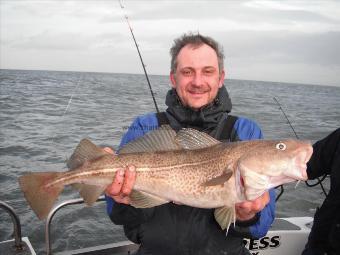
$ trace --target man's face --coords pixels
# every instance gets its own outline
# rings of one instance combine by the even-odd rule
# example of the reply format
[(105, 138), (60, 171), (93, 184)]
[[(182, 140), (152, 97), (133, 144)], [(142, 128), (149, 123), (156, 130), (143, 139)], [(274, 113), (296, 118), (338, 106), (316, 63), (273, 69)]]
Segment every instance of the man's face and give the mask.
[(205, 44), (198, 47), (193, 47), (193, 45), (187, 45), (181, 49), (177, 57), (177, 67), (174, 73), (170, 72), (170, 78), (172, 83), (172, 87), (175, 88), (178, 95), (183, 105), (197, 110), (210, 103), (215, 99), (219, 89), (223, 84), (225, 74), (223, 69), (220, 74), (217, 55), (213, 48)]

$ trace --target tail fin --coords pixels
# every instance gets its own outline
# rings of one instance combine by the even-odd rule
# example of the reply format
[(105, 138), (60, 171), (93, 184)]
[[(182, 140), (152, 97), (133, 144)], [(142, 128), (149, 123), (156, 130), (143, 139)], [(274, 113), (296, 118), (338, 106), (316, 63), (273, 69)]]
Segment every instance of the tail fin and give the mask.
[(19, 183), (26, 199), (33, 210), (40, 220), (42, 220), (46, 218), (54, 203), (57, 198), (64, 187), (63, 185), (50, 187), (47, 189), (43, 186), (47, 183), (62, 173), (56, 172), (41, 172), (39, 173), (32, 173), (19, 177)]

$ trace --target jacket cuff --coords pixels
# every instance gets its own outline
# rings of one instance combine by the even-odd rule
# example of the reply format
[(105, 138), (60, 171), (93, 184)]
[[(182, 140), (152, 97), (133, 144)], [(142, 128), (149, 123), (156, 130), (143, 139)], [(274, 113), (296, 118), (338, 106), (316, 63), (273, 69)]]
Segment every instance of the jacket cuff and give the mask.
[(260, 213), (256, 213), (254, 217), (248, 220), (244, 221), (239, 221), (237, 220), (235, 224), (240, 227), (248, 227), (255, 224), (259, 220), (260, 216)]

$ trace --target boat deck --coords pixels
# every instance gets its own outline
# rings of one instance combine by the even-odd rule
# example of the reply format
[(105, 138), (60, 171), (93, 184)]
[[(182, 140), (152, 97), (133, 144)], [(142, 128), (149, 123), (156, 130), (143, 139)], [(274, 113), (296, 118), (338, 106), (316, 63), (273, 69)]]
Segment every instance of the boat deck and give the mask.
[(22, 239), (21, 246), (20, 248), (17, 248), (14, 239), (0, 242), (0, 254), (9, 255), (34, 255), (36, 254), (34, 251), (32, 246), (27, 237), (23, 237)]
[(119, 242), (111, 244), (103, 245), (92, 247), (81, 249), (70, 251), (54, 253), (56, 255), (95, 255), (122, 255), (133, 254), (138, 248), (140, 246), (129, 241), (122, 241), (124, 242)]

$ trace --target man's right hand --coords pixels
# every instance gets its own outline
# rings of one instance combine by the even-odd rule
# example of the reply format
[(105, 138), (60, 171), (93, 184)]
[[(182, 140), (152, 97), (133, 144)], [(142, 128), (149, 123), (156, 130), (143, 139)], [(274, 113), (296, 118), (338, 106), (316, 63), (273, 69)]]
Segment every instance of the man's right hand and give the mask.
[[(124, 169), (119, 169), (116, 173), (115, 177), (112, 183), (107, 187), (105, 192), (108, 196), (112, 197), (115, 201), (119, 203), (130, 204), (130, 198), (129, 196), (131, 192), (135, 182), (136, 176), (135, 166), (131, 165), (129, 166), (128, 166)], [(105, 151), (113, 154), (113, 151), (108, 148), (104, 148)]]
[(130, 198), (129, 196), (131, 192), (135, 182), (136, 176), (135, 166), (130, 165), (132, 166), (129, 166), (125, 169), (120, 169), (118, 170), (114, 179), (111, 185), (108, 186), (106, 190), (106, 195), (112, 197), (115, 201), (119, 203), (130, 204)]

